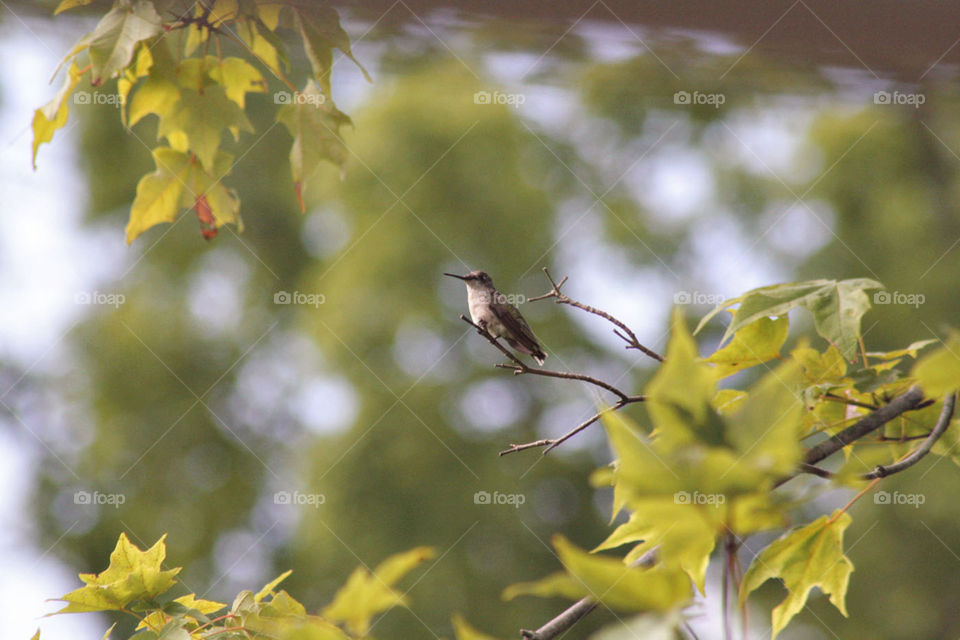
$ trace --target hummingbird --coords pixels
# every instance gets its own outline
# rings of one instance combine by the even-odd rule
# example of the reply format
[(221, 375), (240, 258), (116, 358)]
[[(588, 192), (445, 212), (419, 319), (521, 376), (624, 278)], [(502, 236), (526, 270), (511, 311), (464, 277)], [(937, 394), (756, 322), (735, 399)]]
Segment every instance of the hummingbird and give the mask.
[(536, 337), (516, 306), (509, 303), (504, 295), (496, 289), (490, 276), (485, 271), (475, 270), (463, 276), (451, 273), (443, 274), (464, 281), (468, 292), (468, 305), (472, 321), (495, 338), (503, 337), (510, 346), (522, 353), (530, 355), (542, 366), (547, 356), (542, 349)]

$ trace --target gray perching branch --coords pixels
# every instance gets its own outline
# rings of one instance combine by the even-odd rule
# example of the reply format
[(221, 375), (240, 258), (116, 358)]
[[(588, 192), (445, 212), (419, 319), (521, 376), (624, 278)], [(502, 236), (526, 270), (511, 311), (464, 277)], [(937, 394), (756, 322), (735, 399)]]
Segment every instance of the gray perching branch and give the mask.
[(509, 358), (515, 364), (497, 364), (496, 367), (512, 370), (515, 375), (528, 374), (564, 379), (577, 380), (592, 384), (618, 396), (621, 402), (637, 401), (638, 396), (630, 396), (621, 390), (603, 381), (584, 374), (532, 368), (527, 365), (514, 354), (501, 344), (487, 330), (476, 324), (464, 315), (460, 315), (460, 319), (474, 327), (480, 335), (484, 337)]
[[(495, 366), (513, 371), (515, 375), (527, 374), (583, 381), (603, 389), (617, 396), (618, 400), (613, 405), (597, 412), (560, 437), (551, 439), (542, 439), (520, 444), (512, 444), (506, 449), (500, 452), (501, 456), (528, 449), (544, 447), (544, 455), (596, 422), (608, 411), (616, 411), (629, 404), (646, 401), (646, 395), (629, 395), (613, 385), (593, 377), (582, 374), (531, 368), (527, 365), (482, 327), (473, 322), (464, 315), (460, 315), (461, 319), (475, 328), (479, 334), (485, 338), (508, 358), (514, 364), (499, 364)], [(557, 304), (566, 304), (603, 318), (616, 326), (614, 333), (626, 342), (628, 349), (637, 349), (660, 362), (664, 361), (663, 357), (641, 344), (634, 333), (626, 324), (604, 311), (576, 301), (559, 291), (568, 278), (564, 277), (558, 284), (545, 267), (543, 271), (553, 288), (545, 294), (529, 299), (530, 302), (553, 297)]]
[(609, 321), (618, 328), (612, 332), (627, 343), (626, 348), (639, 350), (648, 356), (660, 362), (665, 361), (662, 356), (641, 344), (632, 330), (624, 323), (606, 312), (574, 300), (562, 293), (559, 289), (566, 283), (568, 276), (563, 278), (557, 284), (549, 273), (548, 269), (544, 267), (543, 270), (553, 288), (545, 294), (529, 299), (528, 302), (536, 301), (549, 298), (554, 298), (556, 304), (566, 304), (580, 309)]
[(545, 454), (596, 422), (607, 411), (616, 411), (629, 404), (646, 401), (646, 395), (628, 395), (621, 390), (603, 381), (584, 374), (547, 370), (530, 367), (504, 346), (482, 327), (476, 324), (464, 315), (460, 315), (460, 319), (474, 327), (480, 335), (486, 339), (511, 360), (514, 364), (497, 364), (496, 367), (512, 370), (515, 375), (526, 374), (557, 378), (583, 381), (592, 384), (612, 393), (618, 397), (618, 401), (611, 406), (596, 413), (559, 438), (539, 440), (521, 444), (511, 444), (510, 447), (500, 452), (500, 456), (532, 448), (546, 447), (542, 453)]

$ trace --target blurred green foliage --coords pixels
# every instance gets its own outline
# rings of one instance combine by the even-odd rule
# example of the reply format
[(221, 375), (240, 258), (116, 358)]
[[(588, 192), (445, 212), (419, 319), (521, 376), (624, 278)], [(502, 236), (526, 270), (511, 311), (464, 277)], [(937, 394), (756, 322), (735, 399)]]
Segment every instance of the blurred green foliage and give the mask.
[[(609, 497), (586, 486), (587, 472), (610, 459), (602, 438), (582, 433), (582, 443), (549, 455), (495, 456), (506, 444), (564, 432), (594, 407), (591, 393), (569, 382), (512, 377), (491, 367), (498, 355), (456, 318), (467, 309), (462, 285), (444, 281), (440, 272), (485, 268), (503, 290), (533, 296), (546, 290), (539, 267), (567, 273), (558, 241), (598, 195), (604, 202), (585, 213), (604, 230), (603, 257), (623, 251), (637, 279), (653, 268), (676, 290), (695, 283), (725, 255), (731, 225), (742, 231), (750, 254), (734, 265), (809, 278), (875, 277), (894, 291), (925, 294), (924, 306), (878, 305), (863, 319), (868, 349), (892, 349), (932, 336), (960, 313), (954, 282), (960, 253), (952, 250), (960, 233), (952, 98), (930, 87), (923, 111), (874, 105), (867, 91), (851, 109), (819, 70), (751, 56), (706, 53), (687, 41), (650, 41), (661, 61), (647, 55), (603, 63), (574, 32), (529, 77), (531, 93), (548, 84), (566, 106), (558, 126), (540, 127), (507, 105), (475, 105), (473, 93), (497, 86), (483, 56), (498, 51), (540, 56), (544, 38), (479, 21), (457, 59), (427, 36), (412, 38), (385, 24), (369, 36), (374, 85), (354, 111), (345, 180), (327, 167), (307, 192), (308, 215), (300, 216), (290, 185), (287, 133), (269, 124), (274, 106), (268, 96), (249, 95), (253, 124), (265, 137), (242, 140), (231, 184), (243, 199), (246, 232), (203, 245), (191, 216), (140, 237), (113, 286), (128, 297), (120, 309), (96, 309), (67, 337), (75, 362), (72, 372), (48, 383), (78, 408), (67, 439), (38, 466), (34, 511), (44, 547), (64, 536), (55, 551), (83, 571), (100, 566), (122, 530), (141, 545), (168, 533), (171, 559), (192, 589), (216, 600), (294, 567), (285, 587), (311, 609), (327, 602), (354, 567), (424, 543), (439, 550), (410, 592), (414, 613), (397, 609), (375, 624), (376, 636), (406, 638), (450, 634), (449, 613), (459, 611), (484, 631), (508, 638), (554, 615), (563, 601), (499, 600), (504, 585), (538, 577), (558, 568), (548, 538), (559, 531), (588, 549), (608, 535)], [(824, 636), (819, 618), (842, 637), (946, 637), (960, 632), (946, 597), (960, 588), (954, 552), (960, 521), (952, 498), (960, 484), (951, 465), (926, 463), (931, 471), (902, 474), (890, 484), (928, 493), (922, 513), (862, 504), (847, 537), (855, 567), (848, 595), (849, 620), (813, 597), (795, 637)], [(152, 166), (144, 140), (156, 135), (146, 122), (127, 135), (115, 116), (82, 108), (82, 164), (90, 189), (88, 224), (119, 245), (136, 179)], [(695, 153), (714, 181), (709, 206), (677, 220), (662, 216), (635, 184), (647, 161), (607, 192), (645, 149), (657, 160), (656, 139), (676, 120), (666, 146)], [(652, 370), (646, 361), (585, 337), (567, 312), (542, 301), (522, 307), (538, 334), (565, 365), (616, 374), (636, 364), (619, 386), (636, 389)], [(764, 118), (795, 118), (804, 134), (787, 169), (759, 164), (737, 136)], [(794, 253), (771, 241), (770, 231), (800, 195), (818, 207), (809, 222), (826, 236), (822, 246)], [(300, 407), (317, 381), (347, 386), (355, 408), (340, 425), (312, 427)], [(125, 493), (121, 508), (79, 508), (71, 499), (77, 489)], [(695, 90), (728, 96), (721, 107), (676, 105), (674, 93)], [(275, 504), (275, 491), (322, 493), (326, 502), (317, 508)], [(474, 504), (475, 491), (526, 494), (521, 508)], [(273, 304), (280, 291), (323, 294), (319, 307)], [(897, 607), (878, 606), (876, 584), (892, 585), (885, 594)], [(776, 603), (783, 591), (768, 584), (759, 591)], [(581, 637), (607, 619), (587, 618)], [(639, 336), (657, 349), (663, 338)], [(811, 153), (816, 171), (801, 170)]]

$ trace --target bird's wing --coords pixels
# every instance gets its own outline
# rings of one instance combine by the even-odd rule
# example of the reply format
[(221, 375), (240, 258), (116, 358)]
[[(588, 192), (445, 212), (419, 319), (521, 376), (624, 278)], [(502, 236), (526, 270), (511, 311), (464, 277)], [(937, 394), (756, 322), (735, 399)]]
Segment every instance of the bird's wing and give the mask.
[(493, 312), (498, 319), (507, 329), (518, 345), (518, 349), (530, 355), (542, 353), (541, 347), (528, 324), (514, 305), (505, 303), (494, 303), (490, 305)]

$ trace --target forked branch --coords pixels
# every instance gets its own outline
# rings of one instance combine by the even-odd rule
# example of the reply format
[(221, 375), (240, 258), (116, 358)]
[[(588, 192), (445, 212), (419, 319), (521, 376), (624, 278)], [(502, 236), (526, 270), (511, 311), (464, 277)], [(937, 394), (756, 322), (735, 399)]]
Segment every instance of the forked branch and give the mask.
[(626, 349), (635, 349), (660, 362), (665, 361), (662, 356), (640, 343), (634, 332), (624, 323), (608, 313), (570, 298), (560, 291), (568, 279), (565, 275), (558, 284), (553, 278), (545, 266), (543, 271), (553, 287), (548, 293), (527, 300), (531, 302), (549, 298), (553, 298), (556, 304), (566, 304), (580, 309), (605, 319), (618, 327), (612, 332), (627, 343)]
[(529, 366), (504, 346), (484, 328), (476, 324), (464, 315), (460, 315), (461, 319), (475, 328), (479, 334), (485, 338), (511, 360), (515, 364), (496, 364), (497, 367), (511, 370), (516, 375), (528, 374), (556, 378), (582, 381), (596, 386), (616, 395), (623, 402), (631, 401), (631, 396), (614, 386), (596, 378), (583, 374), (534, 368)]

